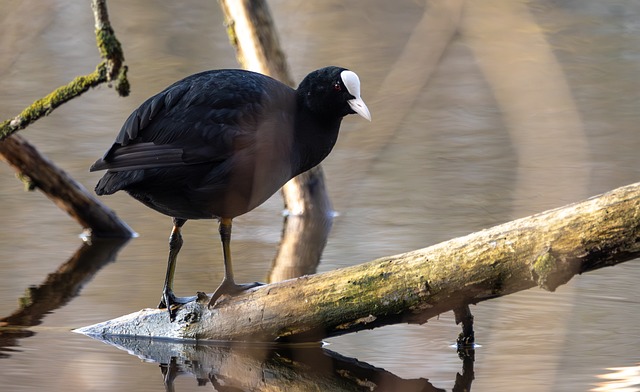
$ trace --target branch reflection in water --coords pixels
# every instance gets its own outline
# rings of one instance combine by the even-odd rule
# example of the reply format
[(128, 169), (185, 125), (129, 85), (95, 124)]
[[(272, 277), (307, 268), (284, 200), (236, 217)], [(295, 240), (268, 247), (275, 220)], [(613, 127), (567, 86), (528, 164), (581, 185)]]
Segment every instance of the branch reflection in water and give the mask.
[[(282, 234), (277, 253), (272, 264), (268, 277), (268, 282), (271, 283), (299, 277), (308, 274), (316, 273), (333, 221), (333, 213), (325, 192), (318, 196), (313, 196), (317, 199), (304, 214), (289, 214), (285, 215)], [(317, 192), (310, 191), (311, 195)]]
[(68, 261), (59, 266), (57, 270), (49, 274), (43, 283), (28, 288), (24, 296), (19, 299), (20, 306), (11, 315), (0, 318), (0, 358), (8, 356), (7, 352), (13, 351), (9, 348), (18, 345), (17, 339), (33, 336), (35, 333), (28, 328), (41, 324), (45, 316), (55, 310), (62, 307), (79, 294), (83, 286), (102, 268), (115, 260), (118, 252), (129, 240), (128, 238), (107, 238), (96, 239), (88, 238), (72, 256)]

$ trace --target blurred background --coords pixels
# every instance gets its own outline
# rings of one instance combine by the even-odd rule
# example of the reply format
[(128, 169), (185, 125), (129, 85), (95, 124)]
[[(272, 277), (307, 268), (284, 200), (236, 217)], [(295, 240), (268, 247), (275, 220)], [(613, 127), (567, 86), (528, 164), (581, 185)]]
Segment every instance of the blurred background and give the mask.
[[(330, 196), (338, 214), (318, 271), (325, 271), (423, 247), (524, 216), (580, 200), (640, 180), (640, 3), (635, 1), (561, 0), (398, 0), (306, 1), (274, 0), (269, 3), (294, 78), (299, 81), (310, 71), (326, 65), (339, 65), (357, 72), (374, 121), (370, 123), (354, 116), (346, 117), (335, 150), (323, 164)], [(534, 289), (474, 306), (477, 343), (473, 391), (640, 391), (640, 299), (640, 263), (633, 261), (572, 279), (553, 294)], [(101, 199), (139, 234), (67, 304), (45, 316), (33, 335), (0, 349), (0, 385), (14, 391), (125, 390), (152, 391), (165, 389), (157, 364), (146, 363), (118, 349), (68, 331), (158, 304), (165, 271), (170, 220), (121, 193)], [(20, 133), (89, 190), (101, 175), (87, 169), (110, 146), (126, 117), (144, 100), (180, 78), (202, 70), (238, 67), (217, 1), (108, 0), (111, 21), (124, 50), (132, 91), (127, 99), (103, 85), (66, 104)], [(79, 75), (91, 73), (100, 60), (95, 44), (93, 17), (89, 2), (5, 0), (0, 4), (0, 120), (11, 118), (35, 100)], [(24, 192), (11, 167), (0, 164), (0, 318), (13, 313), (28, 287), (39, 285), (81, 246), (80, 227), (39, 192)], [(462, 364), (452, 346), (459, 331), (450, 313), (421, 326), (398, 325), (326, 340), (330, 349), (406, 379), (425, 378), (435, 387), (451, 390)], [(233, 252), (238, 281), (265, 280), (282, 231), (282, 200), (277, 194), (257, 210), (234, 220)], [(223, 274), (216, 221), (189, 221), (183, 230), (184, 241), (174, 287), (182, 296), (215, 289)], [(193, 376), (177, 378), (175, 390), (203, 390)]]

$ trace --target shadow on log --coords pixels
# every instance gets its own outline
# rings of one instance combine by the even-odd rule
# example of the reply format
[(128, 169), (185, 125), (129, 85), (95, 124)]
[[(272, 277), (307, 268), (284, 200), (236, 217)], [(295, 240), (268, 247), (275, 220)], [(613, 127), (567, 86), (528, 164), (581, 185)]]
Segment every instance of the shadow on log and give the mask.
[(106, 322), (76, 330), (87, 335), (128, 335), (182, 339), (238, 341), (318, 341), (324, 338), (397, 323), (423, 323), (441, 313), (537, 286), (551, 291), (570, 280), (574, 275), (630, 260), (640, 255), (640, 183), (636, 183), (581, 202), (510, 222), (422, 249), (316, 275), (312, 275), (263, 286), (230, 298), (222, 298), (212, 310), (207, 307), (208, 297), (204, 295), (178, 309), (176, 321), (170, 323), (167, 311), (148, 309)]
[[(445, 391), (435, 387), (426, 379), (403, 379), (387, 371), (322, 348), (317, 344), (310, 345), (226, 344), (205, 344), (183, 343), (126, 337), (110, 337), (101, 340), (128, 352), (147, 362), (155, 362), (159, 364), (167, 390), (172, 390), (175, 379), (180, 376), (190, 376), (195, 377), (199, 386), (210, 384), (217, 390), (230, 390), (309, 391), (313, 390), (326, 391), (397, 391), (410, 392)], [(454, 391), (470, 390), (473, 374), (473, 361), (463, 361), (463, 373), (457, 375)]]

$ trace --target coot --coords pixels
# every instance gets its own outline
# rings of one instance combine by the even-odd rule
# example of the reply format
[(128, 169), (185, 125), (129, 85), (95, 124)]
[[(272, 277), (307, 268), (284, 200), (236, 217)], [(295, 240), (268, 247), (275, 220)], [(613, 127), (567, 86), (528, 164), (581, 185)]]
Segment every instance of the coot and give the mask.
[(107, 170), (94, 189), (98, 195), (107, 195), (122, 190), (149, 207), (173, 218), (173, 228), (170, 236), (168, 264), (160, 308), (168, 308), (171, 321), (175, 316), (174, 307), (192, 299), (176, 297), (172, 290), (177, 255), (182, 245), (181, 228), (188, 219), (218, 219), (223, 251), (225, 277), (210, 299), (209, 306), (213, 306), (221, 295), (232, 295), (258, 284), (235, 284), (230, 251), (232, 219), (253, 209), (264, 202), (293, 177), (319, 164), (330, 152), (336, 142), (342, 117), (355, 113), (371, 121), (369, 110), (360, 96), (360, 81), (355, 73), (344, 68), (331, 66), (310, 72), (295, 90), (265, 75), (243, 70), (213, 70), (192, 75), (175, 83), (146, 101), (128, 117), (114, 143), (104, 155), (91, 166), (90, 171)]

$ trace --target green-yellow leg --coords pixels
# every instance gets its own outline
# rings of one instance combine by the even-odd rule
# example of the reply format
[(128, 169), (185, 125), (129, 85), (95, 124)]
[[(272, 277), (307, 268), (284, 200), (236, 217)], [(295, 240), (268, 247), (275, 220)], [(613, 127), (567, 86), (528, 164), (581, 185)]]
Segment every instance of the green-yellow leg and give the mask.
[(219, 231), (222, 244), (224, 264), (225, 273), (223, 281), (215, 291), (212, 296), (209, 303), (209, 307), (213, 307), (218, 299), (223, 295), (233, 295), (254, 287), (262, 285), (262, 283), (256, 282), (245, 284), (236, 284), (234, 278), (230, 247), (231, 232), (232, 226), (232, 218), (220, 218)]
[(177, 260), (177, 256), (182, 246), (183, 242), (181, 231), (182, 226), (186, 223), (186, 219), (173, 218), (173, 228), (169, 240), (169, 252), (168, 263), (161, 301), (158, 308), (167, 308), (170, 316), (170, 320), (174, 321), (176, 313), (175, 312), (175, 305), (180, 305), (192, 301), (196, 297), (176, 297), (173, 292), (172, 288)]

